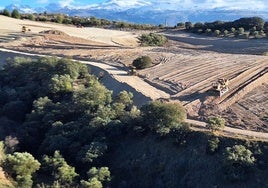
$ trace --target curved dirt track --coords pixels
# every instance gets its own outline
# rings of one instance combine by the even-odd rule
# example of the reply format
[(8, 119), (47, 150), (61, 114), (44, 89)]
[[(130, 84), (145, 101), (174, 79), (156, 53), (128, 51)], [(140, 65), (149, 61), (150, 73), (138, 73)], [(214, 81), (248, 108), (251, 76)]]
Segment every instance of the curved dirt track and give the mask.
[[(245, 130), (234, 128), (229, 127), (225, 126), (225, 129), (224, 127), (223, 132), (230, 136), (235, 137), (242, 137), (251, 138), (257, 140), (268, 141), (268, 133), (265, 133), (253, 131)], [(187, 119), (186, 122), (195, 126), (202, 127), (200, 128), (205, 128), (207, 123), (190, 119)]]
[[(140, 78), (136, 76), (129, 76), (127, 72), (123, 70), (121, 70), (113, 66), (104, 63), (87, 61), (79, 60), (79, 62), (93, 66), (101, 69), (108, 73), (112, 78), (121, 83), (125, 83), (132, 88), (138, 93), (140, 93), (144, 96), (151, 99), (151, 100), (155, 100), (161, 98), (167, 99), (171, 96), (163, 91), (159, 90), (145, 82)], [(0, 47), (0, 51), (22, 55), (31, 56), (35, 56), (44, 57), (48, 55), (46, 55), (32, 54), (24, 52), (20, 52), (11, 50), (7, 50)], [(138, 103), (137, 106), (141, 106), (140, 102), (136, 101)], [(105, 83), (109, 84), (109, 81)], [(125, 88), (121, 88), (122, 91)], [(142, 104), (144, 100), (142, 100), (141, 102)]]
[[(148, 97), (153, 100), (161, 98), (170, 98), (169, 94), (166, 93), (153, 87), (141, 79), (135, 76), (128, 76), (126, 71), (118, 69), (118, 68), (103, 63), (97, 62), (83, 61), (79, 61), (82, 63), (90, 65), (101, 68), (102, 69), (111, 75), (111, 78), (118, 81), (118, 82), (125, 83), (135, 89), (136, 92)], [(245, 130), (228, 127), (225, 127), (223, 132), (230, 133), (234, 136), (235, 136), (239, 135), (243, 137), (248, 138), (248, 137), (253, 138), (256, 140), (268, 140), (268, 133), (265, 133)], [(0, 52), (17, 54), (29, 56), (39, 56), (43, 57), (47, 55), (39, 55), (27, 53), (8, 50), (1, 48), (0, 47)], [(194, 125), (200, 127), (205, 128), (206, 124), (205, 122), (188, 119), (187, 118), (186, 122)], [(142, 104), (138, 104), (139, 106)]]

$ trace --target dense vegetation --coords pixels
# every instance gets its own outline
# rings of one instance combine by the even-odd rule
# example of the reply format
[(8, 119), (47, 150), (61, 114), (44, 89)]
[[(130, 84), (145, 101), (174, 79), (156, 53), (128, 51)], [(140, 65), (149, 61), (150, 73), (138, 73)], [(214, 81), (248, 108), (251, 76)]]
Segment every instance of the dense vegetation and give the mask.
[(241, 18), (237, 20), (228, 22), (221, 21), (217, 21), (209, 23), (203, 23), (199, 22), (194, 24), (190, 22), (180, 23), (177, 24), (177, 27), (181, 28), (185, 28), (187, 31), (196, 33), (203, 34), (218, 36), (234, 36), (242, 38), (250, 38), (248, 37), (261, 38), (268, 34), (268, 22), (265, 22), (262, 18), (258, 17), (250, 17), (248, 18)]
[[(0, 71), (0, 122), (0, 127), (2, 131), (0, 137), (5, 143), (1, 151), (2, 163), (5, 170), (16, 182), (18, 187), (29, 187), (33, 184), (43, 186), (57, 186), (106, 187), (111, 183), (113, 174), (111, 174), (109, 166), (110, 161), (107, 154), (127, 131), (150, 132), (161, 135), (163, 131), (157, 131), (163, 129), (167, 133), (173, 129), (181, 130), (185, 114), (183, 108), (178, 104), (171, 105), (154, 102), (144, 106), (141, 112), (132, 104), (132, 94), (125, 91), (120, 92), (116, 97), (112, 99), (112, 92), (101, 85), (97, 78), (89, 74), (87, 66), (68, 59), (46, 58), (34, 59), (17, 57), (9, 60)], [(153, 125), (148, 120), (150, 115), (146, 109), (152, 109), (156, 115), (152, 120), (158, 123)]]
[[(0, 71), (0, 126), (1, 130), (0, 155), (1, 165), (5, 171), (13, 180), (16, 187), (76, 187), (98, 188), (99, 187), (201, 187), (224, 186), (235, 187), (240, 186), (245, 187), (260, 186), (268, 183), (265, 177), (268, 173), (267, 162), (268, 149), (266, 144), (228, 139), (196, 132), (191, 132), (188, 125), (183, 122), (186, 115), (182, 106), (177, 103), (164, 103), (157, 101), (145, 105), (139, 110), (133, 104), (132, 99), (133, 95), (125, 91), (120, 92), (116, 97), (112, 97), (112, 92), (106, 89), (94, 76), (90, 75), (86, 66), (68, 59), (46, 58), (35, 59), (25, 58), (17, 58), (9, 60)], [(209, 125), (213, 131), (224, 124), (223, 119), (216, 117), (210, 119)]]
[[(134, 106), (132, 100), (133, 94), (126, 91), (120, 92), (116, 97), (112, 97), (112, 92), (106, 89), (97, 78), (89, 74), (88, 67), (68, 59), (46, 58), (33, 59), (27, 58), (10, 59), (0, 70), (0, 141), (0, 162), (5, 171), (14, 181), (14, 187), (86, 187), (90, 188), (109, 187), (243, 187), (264, 187), (268, 185), (268, 148), (266, 143), (246, 141), (220, 137), (213, 134), (207, 134), (190, 131), (189, 126), (183, 122), (186, 116), (184, 109), (180, 104), (163, 103), (156, 101), (145, 105), (140, 109)], [(217, 117), (209, 118), (208, 126), (213, 132), (220, 131), (224, 126), (224, 119)], [(57, 20), (61, 21), (65, 19), (58, 14)]]
[(139, 24), (129, 23), (121, 21), (112, 21), (105, 19), (101, 19), (91, 16), (93, 17), (86, 17), (70, 16), (62, 14), (48, 14), (47, 12), (36, 14), (38, 13), (28, 14), (27, 13), (23, 14), (19, 13), (18, 10), (14, 9), (11, 14), (8, 10), (4, 9), (4, 10), (0, 12), (0, 15), (3, 15), (19, 19), (27, 19), (35, 21), (50, 22), (54, 22), (64, 24), (72, 24), (77, 26), (78, 27), (95, 27), (108, 28), (113, 29), (111, 28), (124, 29), (129, 29), (148, 30), (152, 30), (160, 28), (162, 28), (162, 26), (158, 26), (147, 24)]

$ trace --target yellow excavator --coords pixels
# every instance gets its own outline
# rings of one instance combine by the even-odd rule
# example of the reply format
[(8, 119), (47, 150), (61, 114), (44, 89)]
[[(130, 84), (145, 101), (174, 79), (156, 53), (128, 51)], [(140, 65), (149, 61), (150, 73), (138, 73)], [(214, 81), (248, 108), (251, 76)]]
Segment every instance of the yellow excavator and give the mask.
[(213, 92), (214, 90), (217, 94), (217, 95), (221, 97), (223, 95), (227, 92), (229, 91), (229, 80), (224, 78), (219, 78), (216, 83), (215, 81), (212, 85)]
[(136, 67), (131, 65), (130, 67), (129, 65), (130, 70), (128, 71), (128, 75), (137, 76), (137, 72)]
[(20, 30), (24, 33), (28, 32), (26, 31), (30, 31), (32, 30), (26, 27), (27, 26), (22, 26), (22, 30)]

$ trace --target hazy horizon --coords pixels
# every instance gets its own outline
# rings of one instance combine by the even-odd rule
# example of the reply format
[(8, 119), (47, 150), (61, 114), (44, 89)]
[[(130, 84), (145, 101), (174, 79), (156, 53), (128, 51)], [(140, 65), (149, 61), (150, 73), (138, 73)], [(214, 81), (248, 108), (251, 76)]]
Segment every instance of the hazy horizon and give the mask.
[(35, 1), (29, 0), (5, 0), (0, 2), (0, 8), (3, 8), (11, 4), (27, 5), (34, 8), (47, 6), (52, 3), (60, 6), (61, 7), (66, 7), (76, 9), (82, 8), (96, 7), (100, 7), (110, 5), (116, 5), (121, 8), (124, 9), (139, 7), (151, 5), (156, 6), (160, 9), (166, 10), (167, 9), (175, 10), (176, 9), (192, 9), (190, 10), (197, 9), (208, 9), (223, 8), (233, 10), (246, 10), (263, 11), (268, 9), (268, 5), (265, 1), (267, 0), (235, 0), (237, 1), (229, 0), (170, 0), (134, 0), (130, 1), (120, 0), (64, 0), (39, 0)]

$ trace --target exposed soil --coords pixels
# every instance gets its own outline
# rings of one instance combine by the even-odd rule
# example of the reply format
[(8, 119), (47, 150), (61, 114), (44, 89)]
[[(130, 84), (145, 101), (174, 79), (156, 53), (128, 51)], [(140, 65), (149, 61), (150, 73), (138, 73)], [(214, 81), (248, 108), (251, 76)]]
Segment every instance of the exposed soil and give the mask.
[[(168, 36), (170, 40), (168, 44), (164, 47), (138, 47), (137, 38), (139, 32), (126, 32), (93, 28), (79, 28), (55, 24), (27, 21), (17, 20), (0, 16), (0, 28), (5, 28), (0, 30), (0, 47), (27, 52), (72, 57), (78, 59), (100, 61), (114, 66), (122, 70), (128, 70), (127, 66), (136, 58), (142, 55), (149, 55), (154, 61), (154, 66), (145, 70), (139, 71), (139, 75), (151, 85), (169, 94), (173, 100), (179, 100), (185, 105), (189, 115), (198, 119), (202, 119), (211, 115), (221, 115), (226, 118), (229, 126), (238, 127), (251, 130), (260, 130), (268, 133), (268, 84), (267, 72), (268, 62), (268, 56), (258, 55), (268, 51), (268, 39), (248, 40), (224, 39), (190, 34), (179, 31), (165, 32), (164, 34)], [(220, 98), (214, 95), (210, 90), (211, 86), (218, 78), (225, 78), (230, 80), (230, 91)], [(166, 94), (155, 95), (153, 89), (147, 87), (147, 93), (153, 95), (151, 98), (166, 98)], [(133, 86), (138, 90), (140, 89), (139, 80), (130, 78), (133, 82)], [(20, 32), (22, 25), (29, 27), (32, 31), (24, 33)], [(58, 35), (54, 32), (42, 33), (39, 32), (48, 30), (65, 32)], [(123, 82), (128, 76), (120, 78)]]

